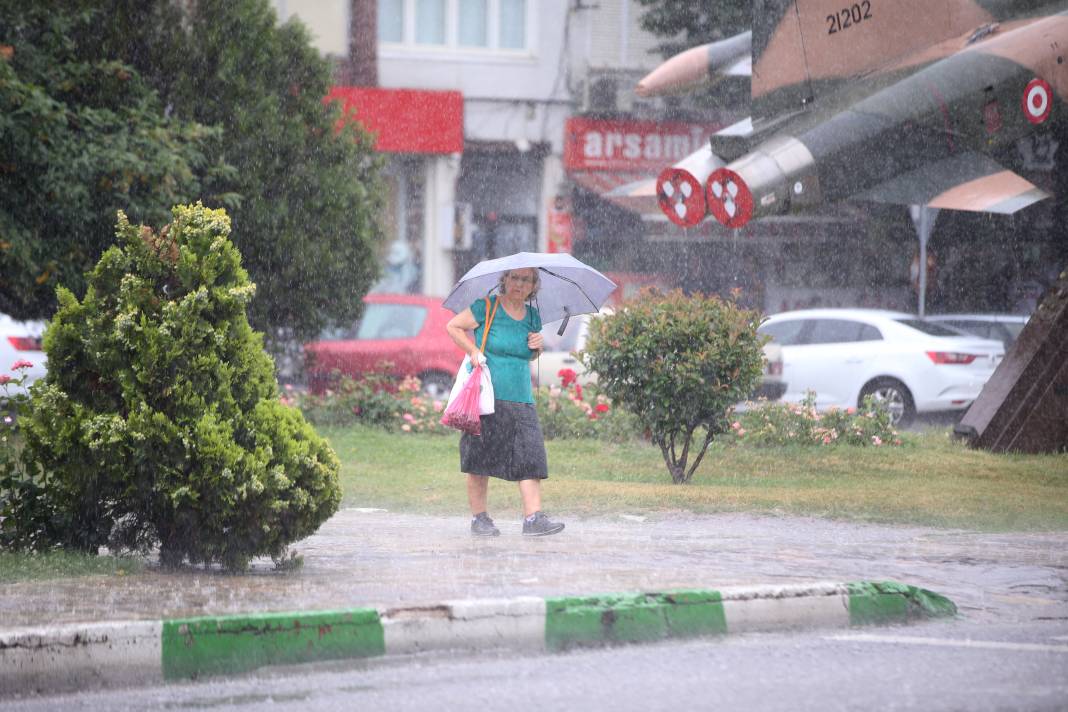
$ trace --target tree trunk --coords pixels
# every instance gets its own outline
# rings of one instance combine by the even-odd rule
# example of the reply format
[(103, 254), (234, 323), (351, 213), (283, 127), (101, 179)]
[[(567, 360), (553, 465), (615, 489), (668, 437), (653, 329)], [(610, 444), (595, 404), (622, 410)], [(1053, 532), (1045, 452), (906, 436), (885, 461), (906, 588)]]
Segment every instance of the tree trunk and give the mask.
[[(684, 454), (682, 458), (677, 457), (675, 451), (674, 437), (661, 436), (654, 439), (656, 443), (660, 446), (666, 466), (671, 476), (673, 484), (685, 484), (690, 480), (687, 474), (685, 464), (686, 455)], [(689, 448), (684, 448), (684, 452)]]
[(350, 0), (350, 28), (347, 79), (350, 84), (356, 86), (373, 87), (378, 86), (377, 57), (377, 0)]

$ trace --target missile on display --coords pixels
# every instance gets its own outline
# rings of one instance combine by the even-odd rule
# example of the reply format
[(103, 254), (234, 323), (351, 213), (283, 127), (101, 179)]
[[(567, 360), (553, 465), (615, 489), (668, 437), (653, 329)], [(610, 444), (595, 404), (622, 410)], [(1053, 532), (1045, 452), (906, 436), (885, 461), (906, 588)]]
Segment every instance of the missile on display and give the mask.
[(635, 89), (637, 96), (645, 98), (689, 91), (726, 76), (749, 76), (751, 69), (751, 46), (752, 32), (748, 31), (724, 40), (692, 48), (670, 58), (640, 80)]
[(705, 217), (707, 213), (705, 190), (705, 182), (712, 173), (726, 164), (712, 152), (711, 146), (707, 145), (680, 162), (661, 171), (656, 180), (656, 192), (659, 206), (670, 221), (681, 227), (692, 227), (698, 225)]

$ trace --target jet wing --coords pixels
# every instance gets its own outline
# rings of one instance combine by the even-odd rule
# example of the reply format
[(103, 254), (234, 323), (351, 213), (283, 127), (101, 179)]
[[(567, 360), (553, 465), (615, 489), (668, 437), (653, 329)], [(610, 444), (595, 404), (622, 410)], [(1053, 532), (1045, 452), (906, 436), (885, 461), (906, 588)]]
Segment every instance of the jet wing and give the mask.
[(926, 205), (934, 208), (1012, 214), (1034, 203), (1047, 198), (1049, 194), (1017, 174), (1005, 168), (988, 156), (972, 152), (959, 155), (926, 165), (901, 175), (863, 192), (850, 196), (850, 200), (857, 200), (906, 205)]

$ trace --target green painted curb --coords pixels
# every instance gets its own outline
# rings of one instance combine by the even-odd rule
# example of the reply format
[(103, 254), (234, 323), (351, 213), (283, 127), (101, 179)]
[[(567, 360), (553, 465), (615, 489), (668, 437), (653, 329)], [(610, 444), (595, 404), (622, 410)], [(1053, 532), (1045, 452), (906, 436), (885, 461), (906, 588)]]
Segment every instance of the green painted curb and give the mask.
[(618, 642), (638, 642), (726, 633), (727, 627), (719, 591), (695, 590), (665, 593), (613, 594), (584, 597), (546, 598), (545, 642), (547, 650), (556, 651), (578, 646)]
[(350, 610), (309, 613), (270, 613), (257, 615), (195, 618), (164, 621), (162, 635), (162, 670), (164, 679), (188, 678), (203, 675), (243, 672), (267, 665), (303, 663), (322, 660), (383, 655), (385, 651), (384, 631), (376, 609), (360, 608)]
[(917, 618), (949, 617), (957, 614), (957, 608), (950, 599), (928, 590), (891, 581), (863, 582), (846, 583), (849, 594), (850, 625), (865, 625), (905, 621)]

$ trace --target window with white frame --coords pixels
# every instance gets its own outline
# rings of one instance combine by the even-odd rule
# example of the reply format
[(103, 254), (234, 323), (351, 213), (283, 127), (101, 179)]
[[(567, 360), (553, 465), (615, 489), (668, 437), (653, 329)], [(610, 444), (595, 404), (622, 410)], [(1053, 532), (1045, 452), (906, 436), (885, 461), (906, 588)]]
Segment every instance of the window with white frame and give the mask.
[(472, 50), (522, 51), (528, 49), (528, 0), (378, 0), (378, 40), (385, 44)]

